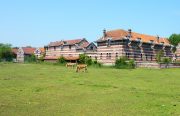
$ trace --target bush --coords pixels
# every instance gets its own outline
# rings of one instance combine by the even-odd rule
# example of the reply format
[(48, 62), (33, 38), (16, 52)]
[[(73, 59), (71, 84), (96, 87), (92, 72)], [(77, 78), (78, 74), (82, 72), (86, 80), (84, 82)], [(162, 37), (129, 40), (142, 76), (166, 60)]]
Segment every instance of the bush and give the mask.
[(164, 54), (163, 50), (161, 50), (157, 53), (156, 58), (157, 62), (160, 63), (162, 59), (162, 58), (164, 55)]
[(65, 58), (62, 56), (58, 58), (58, 63), (63, 64), (67, 63), (66, 62)]
[(89, 57), (87, 57), (86, 60), (86, 64), (88, 65), (92, 65), (92, 59)]
[(95, 61), (94, 59), (93, 64), (97, 64), (98, 63), (96, 59)]
[(30, 63), (35, 62), (37, 61), (37, 60), (36, 56), (33, 54), (32, 55), (26, 56), (24, 57), (24, 61), (27, 62), (32, 62)]
[(121, 57), (118, 59), (116, 59), (115, 64), (115, 68), (122, 69), (131, 69), (135, 68), (135, 64), (134, 60), (131, 60), (127, 61), (129, 60), (125, 57)]
[(92, 65), (92, 63), (93, 63), (91, 58), (85, 54), (80, 54), (79, 57), (79, 63), (83, 64)]
[(130, 60), (128, 63), (128, 67), (131, 69), (134, 69), (135, 67), (135, 61), (134, 60)]
[(171, 59), (169, 58), (163, 58), (162, 61), (162, 63), (169, 64), (171, 61)]
[(121, 57), (118, 59), (116, 59), (115, 63), (115, 67), (119, 69), (124, 68), (128, 67), (127, 66), (127, 64), (126, 59), (127, 61), (126, 57)]

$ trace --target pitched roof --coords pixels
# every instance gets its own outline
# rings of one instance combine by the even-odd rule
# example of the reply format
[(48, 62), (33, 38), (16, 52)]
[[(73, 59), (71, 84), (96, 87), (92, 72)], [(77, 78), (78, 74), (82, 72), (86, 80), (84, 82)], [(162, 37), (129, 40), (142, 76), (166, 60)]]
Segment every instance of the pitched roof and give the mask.
[(36, 49), (37, 48), (27, 47), (22, 47), (22, 48), (24, 52), (24, 54), (34, 54), (34, 52)]
[[(157, 44), (162, 42), (166, 45), (170, 45), (170, 44), (167, 38), (164, 38), (160, 37), (159, 40), (159, 42), (156, 36), (146, 35), (147, 34), (142, 34), (134, 32), (131, 32), (131, 40), (135, 40), (139, 38), (140, 38), (142, 42), (147, 42), (152, 41)], [(111, 38), (113, 40), (123, 39), (123, 38), (128, 36), (129, 34), (129, 32), (125, 30), (119, 29), (117, 30), (108, 31), (106, 32), (106, 36), (105, 38), (103, 37), (98, 40), (99, 41), (104, 40), (108, 40), (106, 39)]]
[(43, 53), (45, 52), (45, 50), (43, 47), (41, 48), (38, 49)]
[(70, 40), (63, 40), (54, 42), (50, 42), (49, 46), (54, 46), (67, 45), (71, 45), (76, 44), (81, 42), (84, 38), (80, 39), (76, 39)]

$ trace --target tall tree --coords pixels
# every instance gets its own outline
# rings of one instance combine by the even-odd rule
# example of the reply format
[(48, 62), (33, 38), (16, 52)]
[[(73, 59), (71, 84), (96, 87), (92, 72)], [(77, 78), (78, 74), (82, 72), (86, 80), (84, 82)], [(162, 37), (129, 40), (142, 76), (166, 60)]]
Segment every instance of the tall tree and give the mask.
[(169, 38), (170, 43), (175, 46), (179, 45), (177, 44), (180, 43), (180, 34), (172, 34)]
[(4, 44), (0, 43), (0, 60), (11, 61), (13, 57), (11, 46), (10, 44)]

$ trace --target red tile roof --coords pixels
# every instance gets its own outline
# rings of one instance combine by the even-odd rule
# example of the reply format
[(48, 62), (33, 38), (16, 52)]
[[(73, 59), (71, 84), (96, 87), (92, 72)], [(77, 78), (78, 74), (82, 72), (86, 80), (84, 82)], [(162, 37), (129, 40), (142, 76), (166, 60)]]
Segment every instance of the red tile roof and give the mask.
[(80, 39), (76, 39), (70, 40), (63, 40), (54, 42), (50, 42), (49, 46), (58, 46), (66, 44), (71, 45), (76, 44), (82, 41), (84, 38)]
[[(160, 37), (158, 42), (158, 40), (156, 36), (154, 36), (143, 34), (138, 33), (134, 32), (131, 32), (131, 36), (132, 34), (131, 40), (135, 40), (139, 38), (141, 38), (141, 41), (144, 42), (148, 42), (152, 40), (155, 42), (153, 43), (157, 43), (157, 44), (162, 42), (166, 45), (170, 45), (170, 44), (167, 38), (162, 38)], [(105, 38), (103, 37), (98, 40), (99, 41), (103, 40), (107, 40), (108, 38), (112, 38), (113, 40), (122, 39), (125, 37), (127, 37), (129, 34), (129, 32), (121, 29), (117, 30), (108, 31), (106, 32), (106, 36)]]
[(24, 52), (24, 54), (34, 54), (34, 52), (36, 49), (37, 48), (27, 47), (22, 47), (22, 48)]

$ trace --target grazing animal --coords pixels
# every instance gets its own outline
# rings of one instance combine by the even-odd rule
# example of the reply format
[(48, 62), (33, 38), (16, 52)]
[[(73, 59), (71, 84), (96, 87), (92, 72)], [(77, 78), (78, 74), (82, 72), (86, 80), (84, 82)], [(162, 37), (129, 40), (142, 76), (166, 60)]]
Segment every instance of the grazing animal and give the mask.
[(77, 64), (75, 63), (68, 63), (67, 62), (66, 67), (70, 67), (75, 68), (73, 67)]
[(85, 64), (79, 64), (78, 66), (77, 64), (76, 71), (76, 72), (80, 72), (79, 71), (84, 69), (84, 72), (88, 71), (87, 70), (87, 65)]

